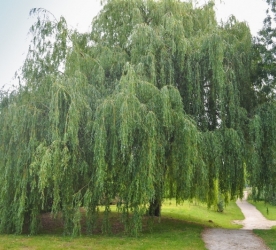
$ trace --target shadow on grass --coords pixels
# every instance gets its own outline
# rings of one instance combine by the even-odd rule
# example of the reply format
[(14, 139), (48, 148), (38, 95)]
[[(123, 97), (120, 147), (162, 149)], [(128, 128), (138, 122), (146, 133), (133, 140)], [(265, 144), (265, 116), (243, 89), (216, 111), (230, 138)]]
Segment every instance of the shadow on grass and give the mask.
[(112, 235), (105, 235), (101, 233), (100, 220), (97, 228), (94, 230), (93, 235), (89, 235), (85, 234), (85, 224), (83, 220), (83, 228), (84, 234), (80, 237), (75, 237), (63, 236), (63, 224), (61, 218), (53, 220), (50, 214), (44, 214), (42, 217), (42, 225), (43, 227), (37, 236), (32, 236), (22, 235), (18, 236), (10, 235), (0, 235), (0, 250), (9, 248), (10, 249), (23, 249), (22, 246), (26, 249), (89, 249), (102, 250), (117, 249), (121, 250), (126, 249), (135, 249), (139, 250), (150, 249), (158, 250), (163, 249), (186, 249), (188, 250), (197, 249), (201, 250), (206, 249), (201, 238), (201, 233), (203, 229), (203, 226), (186, 222), (183, 220), (165, 217), (160, 220), (156, 218), (152, 221), (145, 218), (143, 231), (141, 233), (138, 237), (129, 237), (124, 232), (124, 228), (120, 220), (118, 213), (112, 211), (111, 215)]
[(138, 237), (129, 237), (125, 232), (120, 215), (113, 206), (110, 215), (111, 235), (106, 235), (102, 233), (102, 224), (103, 214), (101, 213), (92, 234), (88, 234), (84, 210), (82, 210), (83, 215), (81, 223), (82, 237), (76, 237), (64, 236), (63, 222), (61, 217), (53, 219), (50, 213), (41, 215), (41, 229), (37, 236), (19, 235), (21, 236), (9, 235), (0, 235), (0, 250), (5, 249), (53, 249), (93, 249), (97, 250), (112, 249), (135, 249), (139, 250), (150, 249), (158, 250), (163, 249), (182, 249), (189, 250), (196, 249), (201, 250), (206, 249), (201, 238), (201, 233), (205, 227), (217, 227), (234, 228), (238, 226), (230, 224), (232, 220), (243, 218), (241, 212), (234, 203), (230, 203), (224, 213), (219, 213), (207, 209), (206, 206), (197, 205), (195, 206), (188, 203), (176, 206), (173, 201), (167, 200), (162, 204), (162, 219), (156, 218), (152, 220), (145, 216), (143, 222), (143, 229), (141, 233)]
[[(140, 237), (148, 235), (154, 235), (156, 234), (161, 235), (169, 233), (178, 232), (187, 232), (193, 230), (200, 231), (204, 228), (200, 223), (188, 222), (184, 220), (165, 216), (161, 218), (145, 216), (143, 220), (143, 229), (140, 235)], [(57, 218), (53, 218), (50, 213), (46, 213), (41, 216), (41, 229), (38, 234), (61, 235), (63, 234), (63, 223), (61, 217)], [(122, 236), (126, 235), (122, 221), (121, 223), (120, 215), (115, 212), (110, 212), (110, 223), (111, 227), (110, 236)], [(101, 212), (97, 221), (96, 226), (92, 232), (92, 235), (103, 235), (101, 227), (103, 216)], [(85, 221), (85, 217), (84, 214), (81, 223), (82, 230), (81, 231), (83, 235), (87, 235), (87, 227)]]

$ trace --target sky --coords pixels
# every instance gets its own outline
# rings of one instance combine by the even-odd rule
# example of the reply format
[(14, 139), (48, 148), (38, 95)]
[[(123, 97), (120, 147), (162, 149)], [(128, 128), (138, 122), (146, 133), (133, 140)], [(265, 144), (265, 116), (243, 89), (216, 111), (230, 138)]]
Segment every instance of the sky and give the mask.
[[(12, 80), (15, 73), (22, 65), (26, 56), (29, 47), (30, 37), (28, 34), (29, 29), (36, 20), (34, 17), (30, 17), (29, 13), (32, 8), (44, 8), (51, 12), (57, 19), (61, 16), (65, 17), (68, 23), (71, 27), (76, 28), (81, 32), (89, 31), (92, 19), (98, 14), (101, 8), (100, 0), (0, 0), (0, 88), (6, 89), (11, 88), (12, 85), (16, 85), (16, 81)], [(267, 6), (265, 0), (217, 0), (215, 8), (218, 21), (226, 21), (231, 14), (235, 15), (238, 20), (247, 22), (254, 36), (261, 29)], [(200, 5), (208, 1), (203, 0), (197, 0)]]

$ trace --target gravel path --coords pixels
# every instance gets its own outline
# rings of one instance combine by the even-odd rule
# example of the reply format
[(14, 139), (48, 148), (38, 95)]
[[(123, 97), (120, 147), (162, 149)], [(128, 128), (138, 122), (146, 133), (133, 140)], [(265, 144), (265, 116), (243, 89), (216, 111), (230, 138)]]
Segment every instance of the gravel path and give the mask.
[(276, 225), (276, 221), (271, 221), (266, 219), (254, 206), (250, 204), (246, 201), (247, 193), (245, 192), (243, 201), (239, 200), (236, 202), (245, 216), (245, 220), (239, 221), (233, 221), (237, 224), (243, 225), (243, 228), (239, 230), (223, 229), (205, 229), (202, 235), (204, 241), (207, 249), (212, 250), (237, 250), (235, 249), (243, 250), (248, 249), (252, 250), (256, 250), (269, 249), (263, 242), (262, 240), (253, 233), (252, 229), (269, 229), (273, 226)]
[(263, 250), (268, 249), (261, 239), (255, 235), (253, 234), (252, 230), (242, 230), (220, 229), (206, 229), (203, 234), (203, 239), (205, 243), (206, 248), (210, 250)]

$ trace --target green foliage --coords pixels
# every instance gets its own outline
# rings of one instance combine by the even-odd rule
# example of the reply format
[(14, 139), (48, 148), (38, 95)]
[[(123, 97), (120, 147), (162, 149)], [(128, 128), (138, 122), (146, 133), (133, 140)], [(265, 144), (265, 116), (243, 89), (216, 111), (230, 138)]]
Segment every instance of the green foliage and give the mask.
[[(142, 218), (153, 203), (162, 204), (163, 196), (176, 198), (177, 203), (187, 200), (197, 199), (206, 202), (208, 207), (217, 206), (219, 197), (224, 197), (224, 202), (242, 195), (248, 150), (259, 151), (260, 132), (255, 125), (251, 125), (257, 136), (250, 138), (254, 133), (248, 132), (248, 120), (255, 107), (255, 100), (248, 102), (255, 93), (251, 82), (253, 53), (250, 33), (246, 24), (240, 23), (233, 17), (222, 26), (217, 25), (212, 1), (200, 8), (194, 8), (192, 4), (175, 0), (149, 1), (109, 0), (93, 21), (91, 32), (82, 34), (69, 29), (64, 18), (57, 20), (43, 9), (34, 9), (31, 13), (38, 14), (38, 20), (30, 30), (33, 38), (28, 55), (22, 69), (21, 77), (24, 84), (13, 94), (1, 97), (0, 116), (0, 179), (2, 184), (0, 190), (0, 232), (11, 233), (21, 233), (24, 225), (32, 234), (37, 232), (40, 225), (39, 217), (42, 212), (49, 211), (56, 217), (62, 214), (65, 234), (76, 235), (81, 232), (80, 206), (86, 210), (87, 231), (91, 232), (97, 223), (100, 203), (105, 208), (102, 231), (106, 233), (110, 232), (110, 203), (116, 198), (118, 210), (127, 233), (136, 235), (142, 230)], [(253, 170), (262, 157), (254, 153), (256, 158)], [(272, 152), (273, 145), (272, 140), (266, 155)], [(259, 124), (253, 118), (252, 123)]]
[(255, 85), (258, 90), (259, 99), (263, 102), (269, 99), (275, 99), (275, 78), (276, 74), (275, 65), (275, 57), (276, 51), (275, 38), (276, 34), (275, 23), (276, 8), (276, 4), (275, 0), (266, 0), (268, 7), (266, 14), (267, 15), (263, 23), (263, 28), (259, 31), (258, 36), (254, 38), (254, 46), (256, 51), (255, 55), (256, 73), (254, 76)]
[(267, 0), (268, 5), (267, 16), (264, 21), (262, 30), (258, 34), (254, 41), (255, 52), (254, 61), (255, 72), (253, 75), (254, 79), (254, 83), (259, 104), (255, 111), (255, 115), (250, 122), (250, 132), (251, 144), (248, 152), (249, 156), (249, 175), (250, 183), (253, 187), (252, 194), (254, 199), (263, 199), (267, 202), (274, 203), (276, 198), (275, 189), (275, 106), (275, 47), (275, 22), (276, 4), (275, 0)]
[(276, 129), (275, 124), (276, 110), (275, 101), (269, 102), (260, 106), (255, 117), (250, 124), (250, 129), (252, 141), (252, 146), (251, 150), (252, 157), (250, 157), (250, 161), (249, 176), (250, 182), (253, 187), (252, 194), (255, 199), (259, 199), (262, 194), (265, 201), (269, 202), (275, 199), (275, 191), (276, 193), (275, 184), (276, 171), (275, 168), (275, 151)]

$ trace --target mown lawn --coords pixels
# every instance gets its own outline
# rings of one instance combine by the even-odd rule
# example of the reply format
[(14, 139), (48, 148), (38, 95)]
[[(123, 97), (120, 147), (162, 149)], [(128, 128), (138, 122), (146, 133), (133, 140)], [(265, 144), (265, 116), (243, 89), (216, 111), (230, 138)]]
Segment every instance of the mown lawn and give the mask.
[[(255, 235), (256, 234), (264, 240), (268, 247), (269, 246), (271, 250), (276, 250), (276, 227), (272, 227), (274, 228), (270, 230), (254, 230)], [(261, 212), (264, 216), (265, 217), (270, 220), (276, 220), (276, 207), (266, 203), (266, 204), (262, 201), (258, 201), (254, 202), (252, 201), (248, 201), (252, 204)]]
[[(156, 220), (151, 230), (146, 229), (136, 238), (127, 236), (122, 232), (118, 232), (113, 236), (109, 236), (98, 234), (91, 236), (83, 236), (74, 238), (62, 236), (61, 228), (54, 228), (51, 233), (49, 229), (41, 231), (43, 232), (37, 236), (17, 235), (0, 235), (0, 249), (23, 249), (21, 250), (48, 249), (99, 249), (103, 250), (106, 249), (144, 249), (196, 249), (206, 249), (201, 238), (201, 233), (205, 227), (213, 227), (238, 228), (238, 225), (233, 225), (230, 221), (243, 219), (243, 215), (233, 201), (228, 205), (223, 213), (219, 213), (213, 210), (208, 210), (204, 204), (193, 204), (186, 202), (184, 204), (176, 206), (175, 201), (166, 200), (162, 207), (162, 216), (161, 220)], [(117, 216), (115, 211), (113, 216)]]
[(205, 249), (204, 244), (201, 239), (200, 235), (202, 230), (202, 227), (194, 225), (190, 225), (180, 222), (166, 221), (161, 224), (150, 234), (143, 234), (137, 238), (133, 238), (124, 236), (108, 236), (98, 235), (90, 237), (86, 236), (74, 238), (51, 235), (27, 236), (18, 236), (10, 235), (0, 236), (0, 249), (40, 249), (44, 250), (49, 249), (97, 249), (101, 250), (108, 249), (159, 249)]
[(255, 234), (262, 238), (267, 246), (272, 250), (276, 250), (276, 229), (274, 228), (275, 229), (267, 230), (253, 230)]
[(231, 221), (236, 220), (243, 220), (244, 217), (241, 211), (234, 201), (231, 201), (226, 207), (223, 213), (219, 213), (213, 209), (207, 209), (206, 204), (194, 203), (190, 203), (186, 202), (181, 205), (176, 206), (174, 202), (166, 200), (162, 207), (162, 216), (170, 217), (192, 222), (208, 227), (218, 227), (232, 229), (237, 229), (242, 227), (241, 225), (233, 224), (232, 225)]

